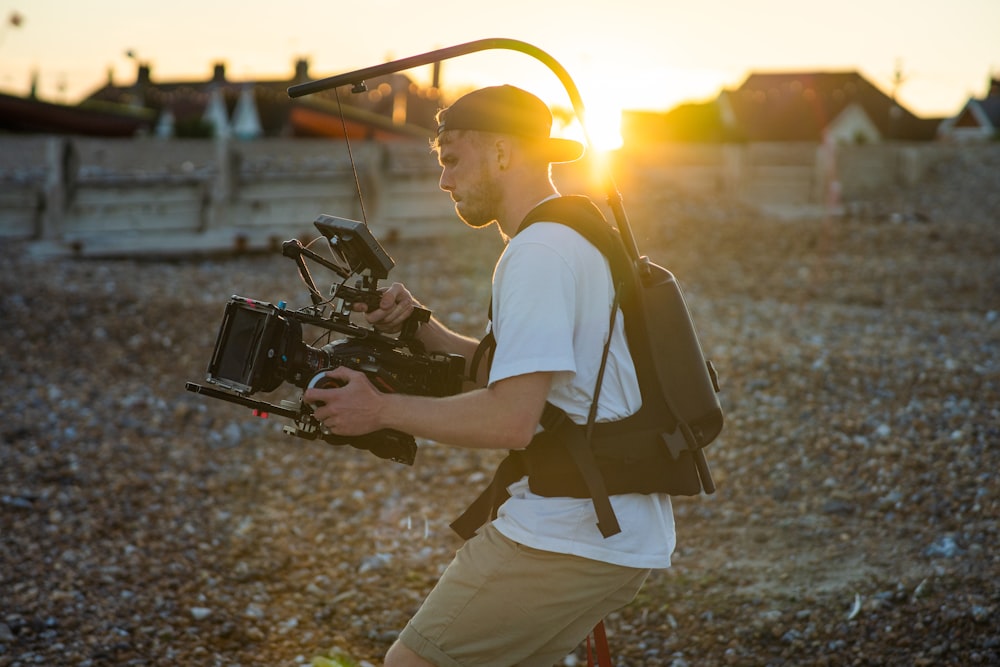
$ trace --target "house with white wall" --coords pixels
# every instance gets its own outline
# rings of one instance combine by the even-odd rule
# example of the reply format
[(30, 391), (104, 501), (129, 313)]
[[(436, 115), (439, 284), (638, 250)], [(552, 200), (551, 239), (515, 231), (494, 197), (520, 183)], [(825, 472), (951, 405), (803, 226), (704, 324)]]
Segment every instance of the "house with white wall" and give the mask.
[(958, 114), (945, 120), (939, 128), (938, 134), (940, 139), (960, 142), (1000, 140), (1000, 78), (991, 78), (990, 83), (986, 96), (982, 98), (970, 98)]

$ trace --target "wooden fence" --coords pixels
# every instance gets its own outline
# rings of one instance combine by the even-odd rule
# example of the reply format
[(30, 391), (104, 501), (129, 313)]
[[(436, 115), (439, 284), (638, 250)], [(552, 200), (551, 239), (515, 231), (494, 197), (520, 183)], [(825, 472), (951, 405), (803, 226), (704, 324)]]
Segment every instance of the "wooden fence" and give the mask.
[[(420, 238), (459, 230), (449, 197), (437, 189), (439, 169), (425, 142), (361, 143), (351, 146), (328, 140), (276, 139), (249, 142), (200, 140), (111, 139), (0, 136), (0, 239), (28, 239), (33, 252), (46, 255), (71, 254), (90, 256), (197, 253), (272, 248), (291, 237), (311, 238), (317, 235), (311, 223), (321, 213), (368, 220), (377, 237)], [(931, 168), (968, 147), (934, 143), (831, 146), (808, 144), (685, 145), (677, 144), (632, 147), (616, 152), (614, 173), (620, 188), (631, 198), (648, 198), (678, 191), (735, 201), (768, 215), (811, 216), (866, 198), (887, 187), (916, 185)], [(555, 167), (554, 174), (564, 189), (600, 194), (601, 187), (591, 183), (594, 161)]]

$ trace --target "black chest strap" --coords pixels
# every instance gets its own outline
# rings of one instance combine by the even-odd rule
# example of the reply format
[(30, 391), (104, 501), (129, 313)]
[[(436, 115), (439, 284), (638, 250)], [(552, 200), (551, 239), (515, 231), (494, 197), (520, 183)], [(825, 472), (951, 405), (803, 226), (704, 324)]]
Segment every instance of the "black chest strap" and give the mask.
[(472, 538), (480, 527), (492, 519), (496, 519), (498, 509), (510, 496), (507, 490), (509, 486), (526, 475), (527, 471), (521, 451), (511, 451), (499, 464), (490, 483), (456, 520), (449, 525), (458, 535), (467, 540)]
[[(510, 497), (507, 488), (525, 476), (529, 476), (529, 488), (540, 495), (590, 498), (594, 505), (599, 531), (607, 538), (622, 531), (613, 510), (608, 489), (591, 447), (591, 438), (617, 445), (621, 444), (618, 423), (598, 424), (589, 437), (585, 426), (577, 425), (568, 418), (564, 411), (547, 402), (540, 423), (544, 428), (524, 450), (512, 450), (499, 464), (489, 485), (450, 526), (464, 539), (470, 539), (482, 525), (496, 517), (499, 507)], [(574, 466), (567, 466), (567, 453)]]

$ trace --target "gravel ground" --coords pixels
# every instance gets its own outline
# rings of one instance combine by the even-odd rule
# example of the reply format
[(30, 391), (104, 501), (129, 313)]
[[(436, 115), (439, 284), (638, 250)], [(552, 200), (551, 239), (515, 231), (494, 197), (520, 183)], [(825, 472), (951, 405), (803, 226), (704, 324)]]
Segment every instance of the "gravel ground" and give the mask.
[[(644, 248), (682, 278), (707, 351), (722, 372), (727, 428), (708, 451), (719, 492), (676, 502), (679, 542), (674, 568), (653, 574), (637, 601), (607, 621), (612, 651), (618, 665), (963, 665), (1000, 663), (1000, 480), (1000, 230), (995, 203), (975, 193), (955, 202), (955, 171), (942, 170), (914, 193), (891, 193), (884, 206), (933, 210), (933, 215), (799, 221), (762, 220), (735, 207), (670, 199), (667, 193), (629, 209)], [(287, 437), (280, 419), (256, 420), (243, 408), (187, 393), (183, 383), (202, 378), (225, 302), (231, 293), (300, 305), (307, 301), (291, 262), (276, 256), (172, 262), (28, 260), (17, 242), (0, 249), (0, 330), (4, 416), (0, 434), (0, 665), (282, 665), (376, 663), (461, 543), (446, 526), (480, 489), (498, 457), (422, 443), (415, 467), (385, 462), (363, 452)], [(393, 273), (454, 326), (474, 335), (481, 330), (495, 238), (470, 232), (452, 239), (388, 246), (399, 266)], [(982, 193), (1000, 192), (1000, 165), (992, 164)], [(671, 219), (653, 233), (654, 212)]]

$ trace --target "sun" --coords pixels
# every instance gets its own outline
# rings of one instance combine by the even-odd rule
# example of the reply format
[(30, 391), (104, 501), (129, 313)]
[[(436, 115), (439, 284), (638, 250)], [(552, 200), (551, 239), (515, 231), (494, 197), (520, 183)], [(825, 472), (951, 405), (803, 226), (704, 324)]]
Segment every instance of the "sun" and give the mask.
[(610, 104), (601, 104), (587, 107), (585, 111), (585, 123), (591, 140), (595, 149), (604, 152), (615, 150), (622, 147), (623, 140), (621, 130), (622, 109)]
[(621, 125), (622, 109), (612, 104), (604, 103), (593, 105), (587, 105), (584, 110), (584, 123), (586, 130), (575, 115), (568, 112), (562, 117), (562, 123), (557, 132), (560, 136), (577, 140), (589, 144), (588, 147), (600, 153), (604, 153), (616, 150), (622, 147)]
[[(602, 70), (593, 72), (580, 83), (580, 93), (584, 107), (586, 129), (590, 139), (590, 146), (595, 152), (610, 153), (623, 147), (622, 126), (624, 110), (664, 112), (686, 102), (706, 101), (717, 97), (725, 82), (733, 79), (734, 73), (720, 69), (660, 66), (634, 67), (623, 73)], [(583, 140), (585, 135), (578, 122), (568, 120), (571, 113), (558, 117), (568, 138)], [(610, 81), (616, 82), (612, 88)]]

